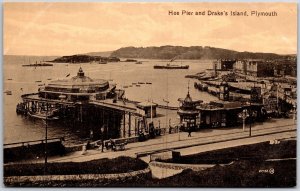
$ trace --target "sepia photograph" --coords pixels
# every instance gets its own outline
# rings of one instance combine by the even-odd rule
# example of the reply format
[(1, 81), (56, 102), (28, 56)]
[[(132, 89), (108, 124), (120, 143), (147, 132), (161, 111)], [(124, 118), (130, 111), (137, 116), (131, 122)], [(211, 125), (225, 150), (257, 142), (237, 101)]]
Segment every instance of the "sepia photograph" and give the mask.
[(271, 2), (125, 2), (4, 2), (2, 6), (3, 16), (3, 60), (2, 64), (3, 102), (3, 179), (5, 187), (110, 187), (249, 188), (296, 188), (297, 135), (297, 3)]

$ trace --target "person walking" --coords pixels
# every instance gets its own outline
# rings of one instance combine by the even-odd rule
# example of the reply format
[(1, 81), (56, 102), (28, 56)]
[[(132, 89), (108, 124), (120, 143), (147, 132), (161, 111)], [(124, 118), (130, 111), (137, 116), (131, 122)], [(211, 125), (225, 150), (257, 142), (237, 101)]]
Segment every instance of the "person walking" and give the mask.
[(191, 127), (188, 127), (188, 137), (191, 137)]
[(101, 133), (101, 139), (102, 151), (100, 152), (104, 152), (104, 145), (105, 147), (104, 143), (103, 136)]

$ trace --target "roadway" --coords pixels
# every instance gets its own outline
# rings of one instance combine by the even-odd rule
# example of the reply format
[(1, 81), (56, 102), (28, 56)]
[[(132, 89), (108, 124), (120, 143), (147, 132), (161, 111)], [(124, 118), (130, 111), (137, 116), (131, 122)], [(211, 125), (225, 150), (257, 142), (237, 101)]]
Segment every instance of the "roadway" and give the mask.
[[(125, 156), (136, 157), (138, 153), (144, 160), (148, 162), (150, 154), (159, 153), (170, 153), (171, 150), (176, 150), (180, 151), (182, 155), (193, 154), (213, 150), (241, 145), (258, 143), (275, 139), (283, 139), (296, 137), (296, 125), (292, 119), (270, 119), (269, 121), (260, 124), (258, 123), (252, 126), (252, 136), (249, 138), (249, 125), (245, 126), (247, 130), (243, 131), (242, 127), (230, 128), (206, 129), (192, 133), (192, 137), (188, 137), (188, 133), (184, 132), (162, 136), (143, 142), (131, 143), (126, 146), (126, 151), (118, 151), (114, 152), (109, 150), (102, 153), (99, 149), (88, 150), (83, 156), (81, 151), (75, 152), (61, 157), (57, 156), (49, 158), (48, 162), (80, 162), (103, 158), (113, 158), (121, 156)], [(43, 162), (42, 160), (34, 162)]]

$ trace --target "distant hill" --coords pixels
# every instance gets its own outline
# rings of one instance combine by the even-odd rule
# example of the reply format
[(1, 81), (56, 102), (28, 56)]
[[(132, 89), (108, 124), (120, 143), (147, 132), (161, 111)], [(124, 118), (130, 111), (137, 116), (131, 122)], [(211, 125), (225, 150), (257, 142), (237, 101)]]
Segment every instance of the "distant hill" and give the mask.
[(124, 47), (112, 52), (111, 55), (112, 56), (124, 58), (133, 58), (156, 59), (174, 59), (172, 58), (181, 59), (278, 59), (283, 58), (286, 56), (272, 53), (247, 52), (240, 52), (232, 50), (211, 47), (193, 46), (189, 47), (177, 46), (172, 46), (166, 45), (168, 46), (152, 47)]
[(45, 61), (50, 61), (57, 58), (59, 56), (32, 56), (14, 55), (4, 55), (3, 58), (4, 63), (19, 64), (35, 64), (36, 62)]

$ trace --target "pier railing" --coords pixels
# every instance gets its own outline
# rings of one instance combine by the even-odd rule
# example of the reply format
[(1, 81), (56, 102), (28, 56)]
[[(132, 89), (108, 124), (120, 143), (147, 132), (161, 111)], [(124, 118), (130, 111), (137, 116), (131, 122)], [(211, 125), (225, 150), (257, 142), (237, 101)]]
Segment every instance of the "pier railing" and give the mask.
[[(178, 110), (178, 107), (170, 106), (163, 105), (157, 104), (158, 109), (159, 108), (173, 110)], [(134, 101), (126, 99), (125, 102), (136, 104), (140, 103), (138, 101)]]
[[(40, 140), (24, 141), (20, 142), (16, 142), (12, 143), (4, 144), (4, 148), (8, 148), (22, 146), (26, 146), (31, 145), (40, 144), (45, 142), (45, 139), (40, 139)], [(53, 142), (64, 140), (64, 137), (57, 137), (48, 139), (47, 140), (48, 143)]]

